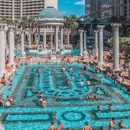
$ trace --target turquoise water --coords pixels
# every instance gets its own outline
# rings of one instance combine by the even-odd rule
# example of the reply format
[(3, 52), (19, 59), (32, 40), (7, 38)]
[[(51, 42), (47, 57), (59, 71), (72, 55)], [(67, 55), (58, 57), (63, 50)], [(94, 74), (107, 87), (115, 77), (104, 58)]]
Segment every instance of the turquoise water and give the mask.
[[(73, 49), (71, 53), (67, 53), (61, 55), (63, 56), (68, 55), (76, 56), (79, 55), (80, 51), (79, 49)], [(37, 56), (40, 57), (44, 54), (42, 54), (30, 53), (29, 50), (25, 50), (25, 51), (27, 55), (31, 55), (35, 57)], [(14, 52), (17, 57), (19, 55), (21, 51), (19, 50), (15, 50)], [(94, 53), (90, 50), (87, 51), (91, 54)], [(56, 55), (60, 55), (62, 54), (58, 54)]]
[[(130, 95), (125, 92), (124, 90), (120, 90), (120, 85), (114, 85), (113, 80), (106, 78), (106, 76), (102, 74), (98, 74), (93, 73), (94, 69), (90, 66), (89, 70), (85, 71), (83, 69), (84, 64), (66, 64), (66, 71), (62, 73), (61, 67), (62, 69), (63, 64), (45, 64), (43, 65), (34, 65), (22, 66), (17, 70), (17, 74), (12, 78), (13, 84), (13, 88), (11, 92), (9, 89), (9, 85), (3, 87), (0, 91), (3, 92), (3, 98), (6, 99), (6, 97), (9, 93), (13, 98), (15, 103), (9, 108), (0, 108), (0, 115), (1, 121), (5, 128), (5, 130), (31, 130), (35, 129), (40, 130), (47, 130), (49, 127), (52, 120), (55, 122), (56, 128), (57, 126), (56, 120), (60, 120), (64, 128), (68, 129), (69, 128), (75, 128), (79, 130), (83, 127), (87, 120), (91, 126), (95, 128), (99, 129), (100, 126), (108, 126), (109, 122), (113, 116), (116, 118), (116, 124), (122, 119), (127, 128), (130, 128)], [(46, 99), (47, 103), (46, 107), (40, 106), (38, 102), (40, 96), (35, 94), (36, 89), (43, 94), (45, 99)], [(98, 94), (98, 100), (89, 100), (84, 97), (89, 94)], [(92, 81), (90, 86), (86, 85), (86, 82), (94, 74), (94, 80), (96, 80), (98, 84), (94, 86), (94, 81)], [(41, 71), (41, 76), (39, 77), (37, 73), (37, 68), (40, 67)], [(112, 111), (108, 111), (108, 105), (112, 103)], [(66, 76), (70, 82), (69, 87), (65, 82)], [(99, 79), (103, 76), (104, 84), (100, 84)], [(102, 112), (97, 111), (97, 107), (100, 103)], [(75, 80), (73, 82), (71, 79), (72, 74), (75, 76)], [(83, 80), (85, 83), (82, 87), (79, 82)], [(58, 98), (56, 100), (54, 97), (55, 92), (58, 94)], [(73, 68), (72, 72), (68, 71), (70, 66)], [(51, 70), (54, 69), (54, 75), (51, 75)], [(82, 74), (82, 77), (79, 77), (79, 74)], [(26, 75), (29, 77), (26, 80)]]

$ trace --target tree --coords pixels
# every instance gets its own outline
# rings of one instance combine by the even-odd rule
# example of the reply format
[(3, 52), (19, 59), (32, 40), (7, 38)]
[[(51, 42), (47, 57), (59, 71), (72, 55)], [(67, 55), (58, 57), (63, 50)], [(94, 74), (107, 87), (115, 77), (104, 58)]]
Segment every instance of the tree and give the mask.
[(65, 21), (64, 26), (65, 29), (66, 27), (69, 31), (70, 28), (71, 33), (70, 31), (72, 39), (72, 44), (73, 42), (74, 31), (78, 28), (80, 20), (78, 20), (80, 19), (75, 16), (77, 15), (70, 15), (69, 17), (65, 16), (64, 17)]
[(96, 19), (93, 19), (91, 22), (94, 30), (95, 29), (97, 28), (97, 24), (100, 22)]
[(112, 16), (107, 20), (112, 23), (117, 23), (119, 19), (118, 18), (117, 16)]

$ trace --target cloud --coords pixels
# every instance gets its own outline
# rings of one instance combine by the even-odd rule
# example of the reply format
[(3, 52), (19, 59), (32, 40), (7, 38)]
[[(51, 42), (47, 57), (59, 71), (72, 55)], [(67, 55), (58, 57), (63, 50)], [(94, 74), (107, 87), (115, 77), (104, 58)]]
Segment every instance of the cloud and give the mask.
[(68, 12), (64, 11), (60, 13), (65, 14)]
[(82, 1), (78, 1), (73, 4), (77, 5), (85, 5), (85, 0), (80, 0)]

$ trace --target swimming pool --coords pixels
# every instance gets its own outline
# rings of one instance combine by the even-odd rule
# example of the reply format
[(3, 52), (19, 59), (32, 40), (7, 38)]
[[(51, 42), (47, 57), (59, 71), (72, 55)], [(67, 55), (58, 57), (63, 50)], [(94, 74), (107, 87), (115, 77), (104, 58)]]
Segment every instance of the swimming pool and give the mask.
[[(73, 49), (71, 53), (67, 53), (61, 55), (63, 56), (68, 55), (76, 56), (79, 55), (80, 51), (79, 49)], [(29, 50), (25, 50), (26, 54), (27, 55), (31, 55), (35, 57), (37, 56), (40, 57), (46, 54), (40, 54), (34, 53), (30, 53)], [(19, 56), (21, 51), (19, 50), (15, 50), (14, 52), (16, 56)], [(93, 54), (93, 51), (92, 50), (88, 50), (88, 53)], [(60, 55), (62, 54), (58, 54), (56, 55)]]
[[(22, 66), (17, 70), (17, 74), (13, 78), (13, 90), (9, 92), (9, 85), (8, 85), (0, 90), (3, 94), (4, 99), (9, 93), (13, 98), (16, 103), (9, 108), (0, 108), (0, 115), (1, 121), (5, 128), (5, 130), (31, 130), (35, 129), (40, 130), (47, 130), (52, 119), (57, 127), (56, 121), (60, 120), (62, 122), (63, 126), (66, 130), (69, 128), (80, 130), (84, 125), (87, 120), (91, 126), (95, 129), (100, 130), (100, 126), (107, 126), (112, 117), (116, 117), (116, 124), (122, 119), (127, 128), (130, 128), (130, 95), (125, 92), (124, 90), (120, 90), (120, 85), (114, 85), (113, 80), (107, 78), (102, 74), (95, 74), (94, 70), (91, 66), (88, 71), (84, 71), (83, 68), (84, 64), (66, 64), (66, 70), (63, 74), (61, 69), (64, 64), (58, 64), (52, 63), (54, 64), (32, 65)], [(39, 106), (38, 102), (39, 98), (35, 93), (36, 88), (43, 93), (45, 98), (47, 102), (47, 106), (43, 107)], [(96, 86), (92, 81), (92, 85), (90, 86), (85, 85), (81, 86), (79, 82), (83, 80), (85, 82), (94, 74), (94, 79), (98, 81)], [(86, 95), (90, 93), (97, 94), (99, 99), (97, 100), (89, 100), (85, 98), (85, 94)], [(39, 66), (41, 70), (41, 76), (39, 77), (36, 72)], [(70, 84), (68, 87), (65, 81), (65, 76), (70, 80)], [(99, 79), (101, 76), (106, 84), (100, 84)], [(112, 104), (113, 111), (108, 111), (108, 105)], [(97, 111), (97, 107), (100, 103), (102, 111)], [(55, 93), (58, 93), (58, 98), (54, 99), (53, 97)], [(71, 79), (72, 73), (75, 77), (75, 80), (73, 82)], [(69, 70), (70, 66), (74, 69), (71, 73)], [(54, 71), (54, 75), (51, 75), (52, 68)], [(82, 74), (82, 77), (79, 77), (79, 74)], [(29, 77), (26, 80), (26, 74)]]

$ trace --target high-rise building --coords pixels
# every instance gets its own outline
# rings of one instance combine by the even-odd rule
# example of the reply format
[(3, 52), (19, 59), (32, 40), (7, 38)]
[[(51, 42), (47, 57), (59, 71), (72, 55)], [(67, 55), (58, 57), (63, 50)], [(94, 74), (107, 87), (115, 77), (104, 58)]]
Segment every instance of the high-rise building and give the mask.
[(14, 21), (14, 19), (18, 19), (22, 17), (23, 16), (37, 16), (41, 10), (42, 10), (48, 6), (52, 6), (57, 9), (57, 0), (0, 0), (0, 19), (1, 17), (12, 18)]
[(90, 16), (90, 0), (85, 0), (85, 14), (88, 19)]
[(107, 18), (113, 16), (125, 16), (126, 18), (130, 18), (130, 0), (90, 0), (90, 17), (95, 18), (101, 18), (99, 19)]

